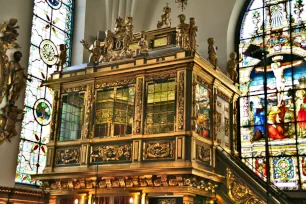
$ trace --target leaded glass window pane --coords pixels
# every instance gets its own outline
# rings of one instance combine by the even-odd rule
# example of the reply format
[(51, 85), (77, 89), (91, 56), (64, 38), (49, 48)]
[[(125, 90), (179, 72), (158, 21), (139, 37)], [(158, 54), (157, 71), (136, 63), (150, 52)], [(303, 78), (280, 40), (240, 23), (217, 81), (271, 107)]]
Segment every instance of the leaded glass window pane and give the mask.
[[(44, 0), (34, 0), (33, 16), (32, 21), (30, 54), (29, 59), (28, 74), (32, 81), (27, 81), (25, 97), (24, 108), (25, 113), (22, 124), (21, 137), (17, 162), (16, 177), (15, 182), (38, 185), (39, 181), (33, 181), (30, 174), (42, 173), (45, 166), (47, 149), (46, 144), (49, 140), (50, 126), (50, 122), (52, 113), (53, 91), (42, 85), (43, 81), (47, 79), (56, 69), (57, 58), (55, 56), (58, 51), (57, 45), (64, 43), (67, 51), (67, 61), (65, 67), (70, 65), (72, 24), (74, 5), (74, 0)], [(47, 49), (52, 52), (53, 60), (52, 62), (42, 58), (42, 54)], [(43, 48), (42, 46), (43, 42), (47, 42)]]
[(175, 93), (176, 81), (167, 81), (169, 82), (165, 82), (157, 83), (159, 82), (149, 83), (147, 87), (148, 91), (147, 90), (146, 119), (146, 133), (150, 134), (163, 133), (174, 131), (175, 117)]

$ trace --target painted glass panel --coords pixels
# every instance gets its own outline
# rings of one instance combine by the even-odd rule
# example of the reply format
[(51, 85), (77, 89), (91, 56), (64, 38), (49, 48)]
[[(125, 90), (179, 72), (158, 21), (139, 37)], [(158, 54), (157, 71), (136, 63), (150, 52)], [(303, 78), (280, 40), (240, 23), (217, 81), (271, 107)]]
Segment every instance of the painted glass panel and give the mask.
[(72, 0), (44, 0), (34, 0), (33, 14), (31, 36), (31, 43), (29, 60), (28, 73), (31, 80), (27, 82), (25, 95), (24, 110), (25, 112), (22, 124), (21, 136), (15, 182), (35, 185), (39, 185), (39, 181), (33, 181), (30, 174), (42, 173), (46, 163), (46, 154), (47, 148), (45, 144), (49, 141), (50, 123), (52, 113), (53, 91), (41, 84), (45, 80), (56, 70), (58, 60), (56, 56), (59, 51), (58, 44), (65, 44), (67, 52), (67, 62), (65, 66), (69, 66), (71, 53), (71, 43), (72, 25), (74, 5)]
[[(306, 133), (306, 66), (305, 62), (306, 52), (306, 34), (305, 23), (306, 19), (305, 6), (305, 0), (271, 0), (267, 1), (259, 0), (252, 0), (249, 4), (241, 22), (238, 50), (242, 60), (239, 66), (239, 80), (242, 96), (239, 101), (240, 122), (241, 154), (244, 162), (249, 161), (247, 165), (258, 175), (265, 180), (270, 180), (273, 184), (282, 189), (289, 190), (306, 189), (304, 171), (305, 167)], [(270, 170), (265, 167), (267, 162), (269, 162)], [(261, 174), (258, 169), (260, 165)]]
[(210, 138), (211, 137), (210, 133), (210, 129), (211, 121), (210, 122), (211, 114), (211, 91), (203, 85), (201, 84), (197, 84), (196, 87), (195, 99), (196, 101), (194, 109), (195, 113), (195, 130), (197, 134), (201, 136), (206, 138)]

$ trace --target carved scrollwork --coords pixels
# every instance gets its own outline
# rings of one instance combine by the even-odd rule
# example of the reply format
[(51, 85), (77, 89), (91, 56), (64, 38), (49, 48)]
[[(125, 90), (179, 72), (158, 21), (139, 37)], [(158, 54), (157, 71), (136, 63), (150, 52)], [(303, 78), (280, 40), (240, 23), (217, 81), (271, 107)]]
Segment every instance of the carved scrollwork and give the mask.
[(134, 84), (136, 81), (136, 79), (134, 78), (132, 79), (128, 79), (115, 81), (109, 82), (97, 83), (96, 86), (97, 89), (101, 89), (107, 87), (112, 87), (126, 85), (130, 84)]
[(65, 93), (78, 92), (86, 91), (87, 87), (87, 85), (81, 85), (83, 86), (71, 87), (62, 89), (62, 93)]
[(90, 122), (90, 118), (92, 107), (92, 100), (93, 96), (92, 91), (92, 86), (90, 85), (88, 85), (87, 88), (85, 95), (85, 111), (84, 126), (82, 132), (82, 138), (88, 138), (89, 136)]
[(94, 163), (98, 162), (115, 161), (131, 161), (131, 151), (132, 145), (130, 144), (125, 144), (123, 145), (108, 145), (94, 146), (92, 147), (92, 151), (90, 156), (92, 157), (92, 162)]
[(56, 165), (62, 165), (73, 164), (77, 164), (79, 163), (80, 153), (80, 149), (78, 148), (76, 149), (60, 149), (56, 150), (56, 156), (55, 161)]
[(165, 73), (160, 73), (155, 75), (151, 75), (145, 78), (146, 81), (151, 81), (166, 80), (171, 78), (175, 78), (177, 75), (177, 73), (175, 72), (167, 72)]
[(231, 199), (236, 203), (240, 204), (244, 203), (249, 204), (262, 204), (266, 203), (265, 201), (261, 199), (253, 193), (249, 187), (245, 185), (243, 181), (236, 176), (228, 167), (227, 169), (227, 182), (228, 194)]
[(58, 99), (59, 99), (58, 95), (58, 91), (54, 91), (53, 107), (52, 108), (52, 116), (50, 128), (50, 139), (51, 141), (54, 140), (55, 136), (55, 131), (56, 133), (55, 129), (56, 124), (57, 112), (58, 106), (57, 108), (58, 103)]
[(144, 145), (144, 154), (143, 156), (145, 160), (149, 160), (168, 159), (174, 159), (175, 145), (175, 141), (151, 141), (149, 142), (145, 142)]
[(211, 148), (207, 145), (198, 145), (197, 143), (196, 148), (196, 156), (197, 160), (198, 160), (205, 163), (210, 165), (211, 161)]
[(143, 96), (143, 86), (144, 80), (143, 78), (139, 78), (137, 79), (136, 90), (136, 96), (135, 113), (135, 131), (137, 134), (141, 133), (141, 124), (142, 116)]
[(179, 73), (178, 84), (178, 112), (177, 116), (178, 120), (178, 124), (177, 126), (179, 130), (183, 130), (184, 128), (184, 118), (185, 94), (185, 72), (183, 71)]

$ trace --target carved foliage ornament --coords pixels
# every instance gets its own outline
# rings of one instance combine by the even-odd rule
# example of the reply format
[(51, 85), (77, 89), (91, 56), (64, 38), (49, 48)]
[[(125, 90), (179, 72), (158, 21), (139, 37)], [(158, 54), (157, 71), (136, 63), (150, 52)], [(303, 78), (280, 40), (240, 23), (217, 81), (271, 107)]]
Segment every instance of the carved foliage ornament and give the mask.
[(181, 72), (179, 72), (178, 85), (178, 119), (178, 128), (179, 130), (183, 130), (184, 128), (184, 117), (185, 95), (185, 72), (183, 71)]
[(108, 87), (112, 87), (125, 85), (132, 84), (136, 82), (136, 79), (134, 78), (132, 79), (119, 80), (117, 81), (107, 82), (97, 83), (96, 86), (97, 89), (100, 89)]
[(168, 159), (174, 159), (175, 145), (175, 141), (151, 141), (149, 142), (145, 142), (144, 145), (144, 156), (143, 154), (144, 160), (149, 160)]
[(60, 165), (75, 164), (79, 164), (80, 154), (80, 149), (78, 148), (74, 149), (60, 149), (56, 150), (56, 156), (55, 161), (56, 165)]
[(196, 156), (197, 160), (198, 160), (205, 163), (210, 165), (211, 159), (211, 148), (209, 146), (203, 145), (196, 145)]
[(167, 72), (165, 73), (161, 73), (154, 75), (147, 76), (145, 79), (147, 81), (154, 81), (167, 80), (171, 78), (175, 78), (177, 75), (177, 73), (175, 72)]
[(91, 155), (93, 164), (94, 163), (98, 162), (115, 161), (131, 161), (131, 152), (132, 144), (125, 144), (123, 145), (108, 145), (94, 146), (93, 145)]
[(0, 110), (0, 144), (6, 139), (10, 142), (10, 138), (16, 136), (17, 132), (15, 128), (16, 123), (22, 121), (23, 116), (19, 117), (19, 116), (23, 111), (15, 106), (15, 103), (24, 87), (26, 83), (27, 76), (24, 72), (24, 70), (19, 63), (19, 62), (23, 54), (19, 51), (14, 52), (14, 60), (10, 61), (7, 55), (7, 51), (16, 48), (20, 48), (20, 46), (15, 42), (19, 34), (17, 30), (20, 26), (17, 26), (17, 19), (12, 18), (7, 22), (0, 23), (0, 88), (0, 104), (2, 104), (3, 109)]
[(136, 90), (136, 96), (135, 113), (135, 130), (137, 134), (141, 133), (141, 124), (142, 116), (143, 96), (143, 88), (144, 80), (143, 78), (139, 78), (137, 79)]
[(87, 85), (82, 85), (84, 86), (71, 87), (62, 89), (62, 93), (79, 92), (81, 92), (86, 91), (87, 87)]
[(186, 186), (199, 189), (205, 191), (209, 193), (214, 193), (215, 189), (218, 185), (215, 183), (208, 180), (204, 180), (203, 178), (189, 175), (179, 175), (165, 176), (148, 175), (144, 176), (135, 176), (113, 177), (101, 177), (97, 179), (99, 180), (86, 178), (78, 179), (63, 180), (57, 181), (58, 180), (44, 181), (43, 184), (43, 188), (49, 190), (49, 189), (53, 190), (84, 189), (92, 189), (96, 187), (101, 188), (117, 188), (150, 187), (163, 187)]
[(248, 186), (245, 185), (243, 181), (238, 178), (228, 167), (227, 169), (227, 182), (228, 194), (231, 200), (239, 204), (262, 204), (266, 203), (265, 201), (261, 199), (257, 196), (250, 190)]
[(85, 115), (84, 124), (82, 132), (82, 138), (88, 138), (89, 134), (90, 123), (90, 119), (92, 107), (92, 100), (93, 96), (92, 91), (92, 86), (88, 85), (87, 88), (85, 95)]

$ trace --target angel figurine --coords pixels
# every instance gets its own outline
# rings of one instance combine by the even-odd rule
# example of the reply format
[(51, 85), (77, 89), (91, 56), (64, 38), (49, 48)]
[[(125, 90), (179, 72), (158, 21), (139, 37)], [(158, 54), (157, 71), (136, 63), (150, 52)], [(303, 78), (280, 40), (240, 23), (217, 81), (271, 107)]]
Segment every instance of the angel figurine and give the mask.
[(88, 50), (91, 53), (89, 57), (89, 62), (94, 64), (98, 64), (101, 60), (102, 53), (102, 49), (100, 43), (100, 41), (99, 40), (95, 40), (93, 44), (90, 47), (89, 44), (88, 45), (87, 41), (83, 40), (81, 41), (80, 41), (84, 48)]

